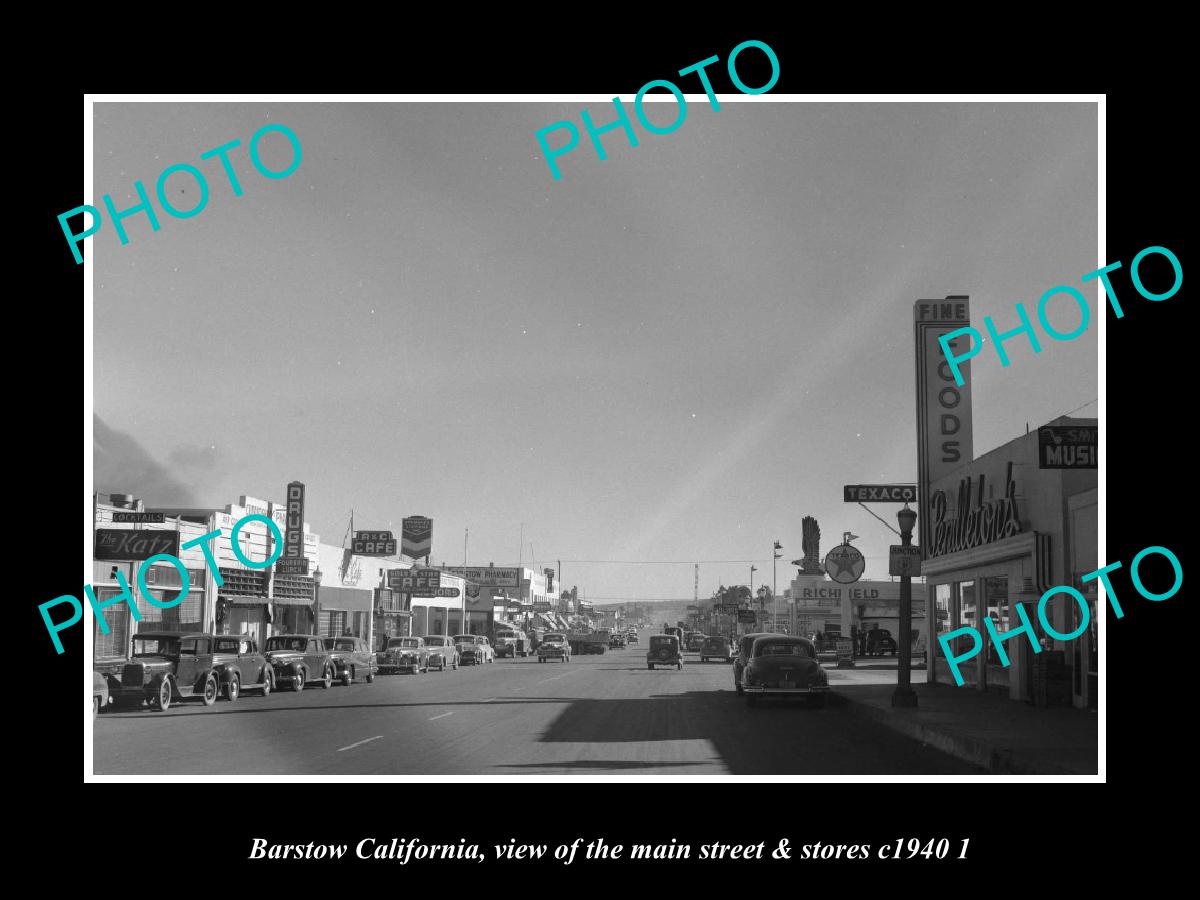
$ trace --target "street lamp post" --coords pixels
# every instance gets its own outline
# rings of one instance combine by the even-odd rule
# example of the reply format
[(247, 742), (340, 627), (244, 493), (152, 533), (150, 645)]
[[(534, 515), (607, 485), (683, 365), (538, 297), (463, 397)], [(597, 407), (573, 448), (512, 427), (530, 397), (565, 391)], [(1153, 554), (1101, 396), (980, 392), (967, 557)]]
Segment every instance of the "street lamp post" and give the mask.
[(775, 540), (773, 551), (773, 603), (774, 607), (773, 614), (776, 621), (776, 626), (778, 623), (778, 603), (777, 580), (777, 562), (781, 555), (782, 545), (779, 540)]
[[(892, 698), (892, 707), (917, 707), (918, 699), (911, 686), (911, 651), (912, 599), (911, 576), (905, 573), (901, 576), (900, 595), (900, 634), (897, 639), (899, 653), (897, 685)], [(910, 509), (907, 503), (897, 514), (900, 530), (902, 545), (907, 548), (912, 545), (912, 535), (917, 516), (916, 511)]]
[(314, 581), (314, 601), (313, 608), (314, 624), (313, 633), (319, 636), (320, 630), (320, 586), (323, 573), (318, 566), (313, 573)]

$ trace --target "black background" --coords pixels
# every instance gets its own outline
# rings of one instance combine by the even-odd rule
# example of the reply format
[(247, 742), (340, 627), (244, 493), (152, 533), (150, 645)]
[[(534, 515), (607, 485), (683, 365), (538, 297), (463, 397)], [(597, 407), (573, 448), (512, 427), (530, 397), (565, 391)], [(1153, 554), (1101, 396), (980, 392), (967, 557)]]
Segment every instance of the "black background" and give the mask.
[[(528, 783), (526, 810), (502, 815), (496, 784), (82, 784), (79, 702), (82, 627), (63, 633), (67, 652), (56, 656), (36, 607), (56, 595), (81, 593), (80, 513), (89, 534), (91, 497), (74, 476), (81, 454), (78, 372), (87, 337), (77, 325), (84, 281), (58, 226), (56, 214), (84, 203), (80, 146), (83, 94), (64, 82), (26, 102), (38, 139), (24, 150), (37, 177), (21, 177), (15, 268), (33, 268), (12, 300), (9, 344), (28, 360), (10, 367), (10, 444), (20, 447), (9, 503), (35, 510), (35, 529), (15, 523), (12, 546), (36, 550), (14, 580), (17, 634), (10, 636), (7, 717), (23, 758), (11, 775), (36, 792), (24, 843), (49, 866), (75, 854), (106, 871), (172, 869), (199, 861), (260, 884), (333, 871), (347, 883), (412, 886), (447, 876), (471, 878), (482, 893), (502, 889), (505, 865), (569, 879), (567, 892), (658, 886), (717, 890), (709, 870), (732, 876), (726, 889), (757, 892), (771, 884), (841, 888), (887, 883), (975, 891), (991, 871), (1006, 893), (1023, 889), (1014, 871), (1050, 865), (1056, 881), (1097, 870), (1108, 847), (1124, 856), (1164, 856), (1175, 837), (1159, 811), (1189, 783), (1180, 729), (1191, 724), (1185, 589), (1167, 602), (1153, 603), (1134, 595), (1127, 564), (1144, 546), (1167, 545), (1188, 568), (1182, 511), (1191, 504), (1193, 402), (1184, 370), (1192, 337), (1184, 320), (1187, 286), (1165, 303), (1146, 302), (1129, 284), (1128, 263), (1144, 246), (1165, 245), (1187, 266), (1183, 229), (1182, 94), (1170, 87), (1171, 53), (1159, 43), (1138, 48), (1138, 60), (1104, 48), (1118, 38), (1044, 22), (1006, 34), (972, 32), (942, 41), (920, 27), (863, 39), (863, 25), (720, 28), (656, 38), (634, 24), (588, 40), (549, 13), (544, 36), (476, 38), (413, 28), (368, 45), (363, 38), (218, 42), (206, 63), (131, 63), (91, 74), (92, 90), (203, 91), (599, 92), (628, 101), (640, 86), (716, 53), (722, 61), (708, 70), (719, 95), (734, 92), (723, 67), (730, 48), (750, 37), (768, 42), (780, 59), (781, 77), (771, 93), (871, 91), (1107, 91), (1107, 261), (1125, 264), (1112, 278), (1127, 314), (1119, 321), (1107, 312), (1108, 418), (1101, 422), (1107, 471), (1107, 561), (1126, 563), (1113, 579), (1127, 616), (1107, 619), (1107, 787), (1045, 783), (714, 783)], [(459, 870), (447, 864), (245, 862), (253, 836), (284, 842), (353, 843), (365, 837), (415, 836), (428, 843), (560, 842), (604, 836), (610, 843), (725, 842), (807, 843), (886, 844), (903, 837), (970, 839), (969, 862), (753, 863), (492, 863)], [(769, 75), (761, 54), (751, 49), (738, 59), (744, 82), (761, 85)], [(243, 816), (181, 813), (227, 805), (264, 811), (258, 826)], [(533, 803), (554, 796), (556, 817), (534, 816)], [(577, 879), (599, 865), (604, 882)], [(689, 93), (700, 88), (691, 76), (675, 80)], [(435, 791), (456, 801), (456, 807), (432, 802)], [(1051, 886), (1031, 878), (1025, 889)]]

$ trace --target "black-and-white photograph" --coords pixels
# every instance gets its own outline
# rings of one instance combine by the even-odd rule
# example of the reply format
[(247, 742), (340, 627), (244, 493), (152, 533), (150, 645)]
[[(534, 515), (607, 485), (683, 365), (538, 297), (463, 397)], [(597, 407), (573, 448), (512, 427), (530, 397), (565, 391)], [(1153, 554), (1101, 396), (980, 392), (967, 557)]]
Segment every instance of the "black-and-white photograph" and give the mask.
[(92, 690), (85, 757), (88, 780), (201, 776), (547, 779), (649, 778), (990, 779), (1045, 775), (1100, 781), (1100, 621), (1114, 614), (1103, 591), (1098, 438), (1103, 395), (1098, 343), (1111, 305), (1169, 293), (1177, 260), (1166, 247), (1103, 269), (1101, 97), (863, 98), (703, 92), (695, 78), (617, 101), (516, 99), (91, 97), (88, 205), (62, 215), (63, 253), (79, 261), (90, 297), (91, 582), (77, 600), (43, 607), (48, 644), (82, 629)]

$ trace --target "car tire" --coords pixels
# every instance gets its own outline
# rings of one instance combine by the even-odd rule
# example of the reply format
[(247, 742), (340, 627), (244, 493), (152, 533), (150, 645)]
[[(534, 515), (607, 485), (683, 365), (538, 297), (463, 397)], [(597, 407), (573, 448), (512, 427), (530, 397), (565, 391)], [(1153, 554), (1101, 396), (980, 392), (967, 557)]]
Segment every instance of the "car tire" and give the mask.
[(735, 688), (736, 694), (740, 696), (744, 694), (744, 690), (743, 686), (739, 683), (735, 683)]
[(373, 671), (369, 671), (366, 677), (366, 681), (368, 684), (372, 683), (375, 679), (375, 674)]
[(232, 679), (226, 683), (224, 691), (225, 699), (230, 702), (235, 702), (238, 698), (240, 694), (240, 678), (235, 674)]
[(648, 669), (653, 671), (655, 667), (653, 663), (648, 663)]
[(93, 718), (94, 720), (98, 717), (100, 710), (101, 705), (99, 697), (93, 697)]
[(292, 680), (292, 687), (294, 692), (299, 692), (304, 690), (307, 679), (307, 672), (301, 668)]
[(202, 699), (204, 706), (208, 707), (213, 705), (216, 701), (219, 694), (219, 685), (215, 674), (210, 673), (205, 680)]
[(350, 686), (354, 679), (354, 674), (352, 668), (348, 668), (344, 670), (340, 679), (343, 686)]
[(160, 711), (166, 711), (170, 706), (173, 695), (171, 684), (169, 678), (163, 678), (156, 693), (152, 698), (150, 702), (151, 708)]
[(262, 696), (269, 696), (274, 686), (273, 672), (269, 668), (264, 671), (262, 683)]
[(323, 689), (327, 689), (331, 687), (333, 679), (333, 671), (328, 667), (324, 667), (321, 682), (321, 686)]
[(539, 656), (538, 661), (540, 663), (544, 663), (545, 659), (544, 657)]

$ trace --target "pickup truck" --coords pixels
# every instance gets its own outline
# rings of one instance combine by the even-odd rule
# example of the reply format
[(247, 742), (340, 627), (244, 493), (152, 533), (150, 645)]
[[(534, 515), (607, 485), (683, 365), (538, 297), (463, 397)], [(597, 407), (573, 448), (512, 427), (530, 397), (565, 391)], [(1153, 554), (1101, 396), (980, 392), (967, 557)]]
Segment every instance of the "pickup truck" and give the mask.
[(607, 629), (603, 629), (592, 632), (575, 632), (567, 634), (567, 639), (573, 654), (602, 654), (606, 652), (611, 638), (611, 631)]

